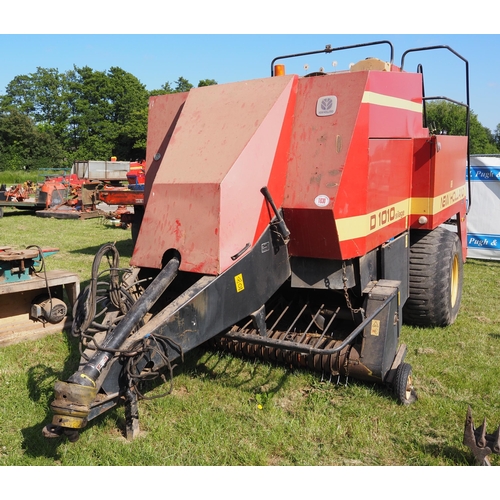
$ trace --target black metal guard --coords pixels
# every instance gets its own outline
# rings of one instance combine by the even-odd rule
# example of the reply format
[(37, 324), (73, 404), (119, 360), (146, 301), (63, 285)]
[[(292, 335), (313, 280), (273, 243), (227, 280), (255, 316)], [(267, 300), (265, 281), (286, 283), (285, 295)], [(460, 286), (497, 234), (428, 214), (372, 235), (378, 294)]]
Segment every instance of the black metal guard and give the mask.
[[(441, 96), (431, 97), (426, 97), (423, 91), (423, 96), (424, 104), (426, 100), (445, 100), (466, 107), (466, 135), (468, 139), (467, 144), (467, 160), (468, 182), (468, 202), (467, 213), (469, 212), (472, 202), (471, 194), (470, 155), (470, 101), (469, 78), (469, 64), (466, 59), (450, 47), (446, 45), (436, 45), (433, 46), (409, 49), (402, 54), (400, 68), (403, 72), (405, 58), (409, 53), (440, 49), (445, 49), (451, 52), (465, 63), (466, 96), (466, 104), (458, 102), (446, 97)], [(417, 71), (423, 74), (423, 69), (420, 63), (417, 67)], [(425, 105), (424, 108), (424, 119), (426, 122), (425, 111)]]
[(271, 63), (271, 76), (274, 77), (274, 65), (276, 61), (289, 58), (325, 53), (327, 54), (332, 52), (357, 48), (376, 45), (383, 44), (388, 44), (390, 47), (390, 64), (393, 65), (394, 55), (394, 48), (391, 42), (385, 40), (381, 40), (383, 41), (378, 41), (359, 44), (347, 46), (332, 48), (331, 45), (326, 45), (324, 49), (315, 51), (279, 56), (273, 59)]

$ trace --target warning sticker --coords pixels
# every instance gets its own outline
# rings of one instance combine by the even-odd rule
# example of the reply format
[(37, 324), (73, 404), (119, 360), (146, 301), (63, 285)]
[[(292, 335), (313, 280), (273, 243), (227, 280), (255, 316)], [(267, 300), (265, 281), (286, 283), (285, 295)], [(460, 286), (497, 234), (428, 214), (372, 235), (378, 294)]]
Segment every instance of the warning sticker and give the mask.
[(380, 320), (372, 320), (371, 329), (371, 335), (374, 336), (379, 336), (380, 332)]
[(234, 277), (236, 288), (236, 290), (238, 293), (244, 290), (244, 282), (242, 274), (240, 273)]

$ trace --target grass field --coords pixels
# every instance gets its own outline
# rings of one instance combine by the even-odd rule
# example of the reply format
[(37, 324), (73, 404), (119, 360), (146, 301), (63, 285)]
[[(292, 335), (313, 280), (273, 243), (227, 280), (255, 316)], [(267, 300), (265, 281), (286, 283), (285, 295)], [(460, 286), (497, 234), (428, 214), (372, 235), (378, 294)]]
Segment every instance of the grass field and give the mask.
[[(55, 381), (73, 373), (78, 358), (76, 340), (66, 333), (56, 334), (0, 349), (0, 465), (81, 465), (307, 465), (358, 465), (385, 466), (398, 465), (465, 466), (475, 464), (471, 453), (462, 443), (467, 406), (471, 405), (476, 426), (486, 417), (490, 434), (500, 423), (500, 263), (470, 260), (464, 267), (465, 280), (461, 312), (455, 324), (446, 328), (423, 329), (404, 326), (401, 341), (408, 345), (407, 361), (412, 365), (418, 401), (409, 407), (398, 405), (391, 392), (384, 387), (354, 381), (322, 380), (320, 375), (256, 361), (245, 360), (199, 348), (187, 356), (185, 363), (176, 369), (173, 393), (167, 397), (139, 403), (141, 436), (130, 443), (123, 438), (124, 408), (113, 409), (90, 423), (75, 444), (64, 439), (46, 440), (41, 433), (43, 426), (51, 421), (50, 405)], [(0, 222), (0, 244), (23, 248), (29, 245), (58, 246), (61, 252), (46, 260), (47, 269), (62, 269), (79, 273), (82, 288), (89, 279), (93, 257), (102, 244), (115, 240), (124, 266), (128, 264), (132, 249), (129, 232), (105, 224), (101, 219), (75, 220), (44, 219), (8, 208)], [(158, 385), (152, 392), (160, 394), (165, 388)], [(499, 465), (498, 455), (492, 455), (492, 464)]]

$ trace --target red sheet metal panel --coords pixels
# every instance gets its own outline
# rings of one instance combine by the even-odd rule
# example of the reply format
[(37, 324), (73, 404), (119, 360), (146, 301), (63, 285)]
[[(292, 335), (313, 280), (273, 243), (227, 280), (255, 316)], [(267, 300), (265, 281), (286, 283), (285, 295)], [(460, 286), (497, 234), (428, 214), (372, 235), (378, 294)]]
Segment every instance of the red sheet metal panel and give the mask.
[[(132, 259), (132, 264), (160, 269), (165, 251), (175, 247), (181, 254), (181, 270), (217, 275), (233, 263), (232, 258), (248, 245), (252, 245), (270, 219), (260, 188), (268, 184), (277, 204), (281, 203), (280, 193), (271, 189), (284, 184), (289, 134), (284, 133), (290, 126), (297, 76), (291, 76), (263, 79), (192, 89), (181, 111), (169, 143), (161, 160), (146, 208), (145, 214)], [(263, 213), (267, 214), (267, 220), (263, 221)]]
[(412, 139), (369, 139), (368, 144), (366, 170), (361, 166), (359, 173), (352, 169), (346, 170), (342, 179), (346, 187), (339, 195), (338, 202), (347, 205), (350, 197), (348, 187), (354, 190), (356, 185), (365, 194), (365, 198), (355, 210), (345, 210), (346, 217), (337, 217), (336, 222), (343, 259), (362, 255), (402, 232), (408, 227), (410, 208), (411, 167), (412, 163), (413, 143)]
[[(367, 72), (342, 73), (323, 76), (303, 78), (299, 80), (290, 154), (290, 158), (283, 207), (285, 220), (291, 232), (289, 250), (291, 255), (307, 257), (326, 258), (340, 258), (340, 253), (333, 214), (333, 209), (346, 163), (346, 157), (350, 147), (367, 78)], [(336, 110), (328, 108), (330, 101)]]
[(362, 101), (364, 106), (368, 105), (369, 110), (368, 117), (368, 137), (391, 138), (410, 138), (428, 136), (428, 131), (422, 127), (422, 74), (372, 71), (369, 76)]
[[(424, 139), (416, 140), (414, 145), (415, 155), (411, 201), (411, 213), (410, 224), (412, 228), (427, 229), (433, 229), (459, 212), (465, 217), (467, 192), (466, 183), (466, 176), (467, 138), (463, 137), (442, 135)], [(423, 216), (428, 221), (422, 224), (419, 220)]]
[(146, 180), (144, 197), (147, 202), (150, 190), (161, 162), (160, 161), (164, 154), (170, 140), (182, 108), (187, 98), (188, 92), (153, 96), (149, 99), (148, 125), (147, 143), (146, 154)]
[[(319, 258), (344, 259), (361, 256), (408, 228), (413, 145), (411, 138), (428, 136), (428, 131), (422, 127), (421, 75), (379, 71), (355, 71), (301, 79), (299, 83), (294, 127), (292, 137), (291, 157), (284, 206), (285, 219), (291, 232), (290, 253), (294, 255)], [(337, 104), (335, 112), (328, 115), (318, 114), (316, 107), (324, 98), (329, 98)]]

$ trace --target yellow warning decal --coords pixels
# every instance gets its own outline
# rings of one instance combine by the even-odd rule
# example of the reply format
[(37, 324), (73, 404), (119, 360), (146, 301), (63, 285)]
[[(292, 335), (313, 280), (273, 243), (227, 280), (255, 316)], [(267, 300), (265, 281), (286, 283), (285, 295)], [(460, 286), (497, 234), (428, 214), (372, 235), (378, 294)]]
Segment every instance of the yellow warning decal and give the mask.
[(244, 290), (244, 284), (243, 275), (240, 273), (234, 277), (236, 288), (236, 290), (238, 293)]
[(379, 336), (380, 332), (380, 320), (372, 320), (371, 327), (371, 335), (374, 336)]
[(409, 100), (386, 95), (381, 94), (369, 91), (365, 91), (362, 99), (362, 103), (374, 104), (382, 106), (395, 108), (402, 109), (415, 112), (422, 113), (423, 107), (421, 103), (416, 103)]

